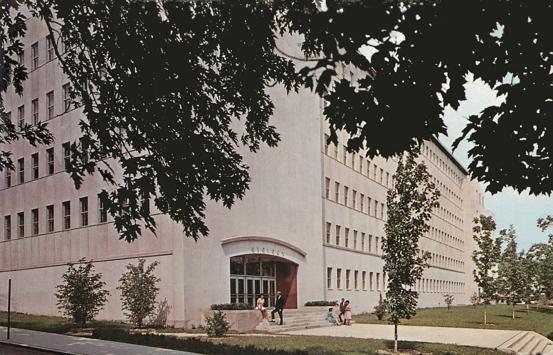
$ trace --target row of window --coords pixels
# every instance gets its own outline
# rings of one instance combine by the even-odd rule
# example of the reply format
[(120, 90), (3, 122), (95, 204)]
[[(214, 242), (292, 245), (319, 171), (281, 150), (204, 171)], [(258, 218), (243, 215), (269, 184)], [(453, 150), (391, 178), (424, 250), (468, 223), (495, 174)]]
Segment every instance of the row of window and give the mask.
[[(40, 111), (40, 102), (38, 97), (31, 101), (31, 119), (30, 123), (35, 125), (39, 123), (44, 116), (48, 120), (52, 119), (56, 116), (55, 99), (55, 91), (53, 90), (46, 94), (44, 101), (45, 103), (43, 112)], [(68, 112), (71, 108), (72, 99), (71, 98), (71, 87), (69, 83), (62, 86), (62, 113)], [(27, 121), (25, 105), (17, 106), (17, 125), (21, 128)], [(12, 120), (12, 116), (11, 112), (7, 112), (6, 117), (9, 122), (14, 123)]]
[(433, 149), (426, 144), (424, 144), (422, 150), (421, 150), (423, 154), (427, 159), (433, 163), (440, 169), (448, 176), (458, 184), (461, 184), (462, 178), (456, 171), (457, 169), (452, 168), (450, 164), (445, 161), (436, 154)]
[(443, 292), (452, 293), (462, 293), (465, 287), (465, 283), (446, 280), (441, 280), (422, 278), (417, 280), (414, 286), (414, 290), (423, 293), (445, 293)]
[(464, 246), (464, 242), (462, 239), (452, 235), (439, 229), (435, 227), (431, 226), (428, 232), (428, 237), (435, 240), (458, 247), (462, 247)]
[(432, 178), (434, 183), (436, 187), (440, 192), (442, 196), (447, 197), (454, 200), (458, 204), (462, 204), (463, 201), (461, 197), (455, 193), (454, 193), (452, 189), (435, 177), (433, 176)]
[[(30, 211), (30, 232), (26, 230), (26, 215), (24, 211), (17, 213), (15, 222), (16, 232), (12, 235), (12, 216), (8, 215), (4, 216), (4, 240), (11, 240), (13, 237), (22, 238), (29, 235), (33, 236), (43, 233), (50, 233), (55, 232), (56, 205), (52, 204), (45, 207), (41, 218), (40, 208), (35, 208)], [(83, 227), (89, 225), (89, 204), (88, 197), (81, 197), (79, 200), (79, 205), (78, 226)], [(71, 229), (73, 224), (71, 213), (71, 201), (64, 201), (61, 205), (61, 229), (66, 230)], [(107, 211), (104, 203), (98, 194), (98, 223), (103, 223), (107, 222)], [(45, 221), (41, 225), (41, 219)]]
[[(340, 290), (344, 288), (347, 290), (381, 291), (386, 289), (386, 273), (372, 272), (368, 272), (368, 285), (367, 282), (367, 272), (365, 271), (353, 270), (347, 269), (345, 271), (345, 284), (342, 284), (342, 268), (336, 268), (335, 281), (332, 276), (334, 272), (332, 267), (327, 267), (327, 289), (336, 289)], [(353, 283), (351, 281), (353, 275)]]
[[(48, 35), (41, 41), (44, 45), (44, 49), (45, 57), (44, 55), (45, 62), (49, 62), (55, 59), (54, 42), (52, 36)], [(41, 65), (40, 47), (41, 47), (38, 40), (30, 46), (31, 52), (31, 70), (35, 70)], [(18, 56), (18, 61), (20, 65), (25, 65), (25, 51), (26, 50), (22, 49)], [(60, 36), (60, 43), (61, 45), (59, 49), (61, 53), (65, 52), (64, 44)]]
[[(375, 164), (371, 164), (370, 160), (364, 158), (363, 155), (353, 152), (351, 153), (347, 151), (347, 147), (345, 145), (341, 147), (332, 144), (332, 153), (330, 148), (331, 144), (326, 143), (325, 146), (325, 154), (331, 157), (367, 177), (380, 184), (386, 187), (390, 187), (393, 186), (394, 178), (391, 174)], [(329, 136), (325, 134), (325, 143), (328, 142)], [(342, 153), (340, 157), (339, 150), (341, 149)]]
[[(375, 199), (374, 200), (370, 197), (353, 189), (351, 189), (345, 185), (342, 187), (338, 181), (334, 181), (334, 202), (344, 205), (358, 211), (380, 219), (385, 219), (386, 214), (385, 211), (385, 204)], [(330, 178), (326, 177), (325, 180), (325, 198), (330, 200), (331, 192), (330, 190), (331, 182)]]
[[(362, 232), (360, 233), (356, 230), (353, 230), (352, 235), (352, 243), (350, 243), (350, 228), (344, 227), (343, 230), (343, 243), (342, 240), (342, 226), (337, 225), (333, 228), (331, 222), (326, 222), (325, 239), (326, 244), (335, 244), (335, 245), (371, 253), (378, 254), (381, 252), (380, 238), (374, 235), (374, 244), (373, 241), (373, 235), (369, 234), (366, 240), (366, 233)], [(358, 236), (360, 235), (360, 239), (358, 244)]]
[(451, 212), (447, 209), (441, 206), (437, 207), (439, 208), (434, 209), (434, 214), (437, 215), (451, 223), (462, 223), (463, 221), (462, 219), (455, 214)]
[[(5, 169), (4, 178), (5, 182), (4, 183), (5, 188), (8, 188), (16, 184), (21, 184), (27, 181), (25, 157), (22, 157), (16, 160), (16, 181), (13, 180), (11, 169)], [(46, 149), (44, 158), (44, 176), (55, 174), (55, 152), (54, 147)], [(41, 176), (40, 171), (40, 161), (41, 159), (38, 152), (31, 154), (30, 165), (30, 180), (36, 180)], [(64, 168), (66, 170), (70, 164), (71, 152), (70, 143), (68, 142), (62, 144), (61, 148), (63, 156)]]
[[(429, 252), (431, 257), (429, 264), (433, 266), (437, 266), (441, 267), (452, 268), (463, 269), (464, 267), (464, 262), (460, 260), (450, 257), (446, 256), (436, 253)], [(424, 250), (420, 250), (420, 254), (422, 255), (426, 252)]]

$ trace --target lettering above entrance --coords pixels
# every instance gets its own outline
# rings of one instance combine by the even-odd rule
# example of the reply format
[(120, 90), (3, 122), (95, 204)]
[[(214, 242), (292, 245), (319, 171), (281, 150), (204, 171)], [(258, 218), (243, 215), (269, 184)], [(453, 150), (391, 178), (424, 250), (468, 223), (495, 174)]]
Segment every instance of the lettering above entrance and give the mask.
[(234, 256), (250, 254), (271, 255), (285, 259), (287, 259), (297, 264), (305, 261), (306, 256), (306, 252), (295, 246), (287, 242), (282, 241), (275, 238), (260, 236), (237, 236), (222, 240), (221, 243), (226, 255), (230, 257)]

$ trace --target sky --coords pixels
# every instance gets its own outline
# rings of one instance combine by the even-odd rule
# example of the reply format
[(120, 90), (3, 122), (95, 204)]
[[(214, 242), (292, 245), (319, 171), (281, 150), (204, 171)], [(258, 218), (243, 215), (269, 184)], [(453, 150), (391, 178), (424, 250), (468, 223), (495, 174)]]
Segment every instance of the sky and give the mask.
[[(494, 213), (498, 230), (507, 228), (512, 224), (517, 232), (519, 250), (527, 250), (533, 244), (547, 241), (547, 232), (541, 232), (536, 225), (536, 220), (549, 214), (553, 214), (553, 197), (543, 196), (533, 196), (526, 193), (520, 194), (510, 188), (506, 188), (501, 192), (492, 195), (486, 191), (485, 198), (485, 206)], [(448, 135), (438, 137), (442, 143), (451, 149), (451, 144), (461, 133), (466, 124), (466, 117), (479, 112), (485, 107), (498, 102), (494, 92), (491, 88), (481, 81), (470, 81), (466, 86), (466, 92), (467, 100), (461, 103), (460, 107), (456, 111), (448, 107), (445, 111), (444, 118), (445, 122), (448, 127)], [(453, 154), (465, 168), (468, 164), (467, 152), (471, 147), (465, 140)]]

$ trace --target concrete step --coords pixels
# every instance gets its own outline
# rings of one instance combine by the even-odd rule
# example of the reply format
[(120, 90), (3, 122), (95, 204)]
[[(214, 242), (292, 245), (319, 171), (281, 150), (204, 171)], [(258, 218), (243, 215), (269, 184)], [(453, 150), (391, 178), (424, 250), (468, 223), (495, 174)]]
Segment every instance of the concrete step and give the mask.
[(545, 348), (548, 344), (548, 339), (544, 339), (540, 337), (538, 343), (531, 349), (530, 353), (533, 354), (543, 354), (543, 352)]
[(542, 355), (553, 355), (553, 344), (548, 344), (543, 351)]
[(508, 341), (509, 342), (504, 344), (500, 347), (509, 350), (515, 353), (519, 353), (522, 348), (532, 337), (531, 333), (526, 331), (523, 331), (518, 334), (514, 337)]
[(540, 341), (540, 339), (532, 334), (532, 335), (530, 338), (519, 351), (522, 354), (533, 354), (532, 351), (532, 349), (538, 345)]
[(323, 322), (311, 323), (295, 324), (276, 326), (275, 328), (271, 328), (269, 331), (276, 333), (286, 332), (290, 331), (306, 329), (317, 328), (332, 326), (331, 324), (325, 321)]

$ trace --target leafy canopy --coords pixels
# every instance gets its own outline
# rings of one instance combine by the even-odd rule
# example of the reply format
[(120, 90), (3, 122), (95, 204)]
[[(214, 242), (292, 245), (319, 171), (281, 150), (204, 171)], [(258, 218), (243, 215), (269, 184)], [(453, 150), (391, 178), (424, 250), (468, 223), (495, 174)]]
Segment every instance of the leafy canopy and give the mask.
[(492, 216), (481, 215), (474, 219), (473, 234), (473, 238), (477, 244), (477, 248), (473, 251), (472, 256), (475, 266), (473, 273), (474, 279), (480, 290), (480, 301), (485, 304), (489, 304), (497, 295), (497, 284), (496, 280), (497, 272), (497, 267), (501, 253), (501, 239), (493, 236), (496, 229), (496, 224)]
[[(156, 227), (148, 207), (148, 201), (182, 225), (186, 233), (195, 238), (208, 234), (204, 221), (205, 198), (209, 198), (229, 206), (244, 195), (250, 179), (239, 148), (244, 146), (255, 152), (264, 144), (275, 146), (280, 138), (269, 120), (274, 110), (268, 90), (275, 85), (293, 91), (302, 87), (312, 88), (327, 101), (324, 112), (331, 129), (330, 140), (336, 141), (336, 130), (346, 130), (350, 136), (347, 145), (350, 150), (366, 148), (370, 157), (379, 154), (386, 158), (414, 147), (446, 130), (442, 115), (445, 107), (457, 108), (465, 96), (465, 85), (469, 77), (482, 80), (496, 90), (505, 100), (470, 117), (462, 137), (475, 145), (469, 152), (472, 161), (468, 168), (472, 176), (488, 184), (488, 191), (496, 192), (507, 186), (536, 193), (550, 193), (553, 189), (553, 121), (547, 118), (552, 114), (552, 32), (550, 28), (553, 4), (546, 0), (472, 0), (412, 1), (378, 0), (362, 1), (328, 0), (323, 5), (314, 0), (277, 0), (269, 2), (198, 1), (12, 0), (2, 2), (0, 41), (3, 49), (2, 93), (9, 82), (19, 92), (27, 70), (15, 60), (22, 48), (20, 39), (26, 32), (25, 16), (18, 11), (22, 2), (47, 24), (54, 38), (62, 38), (66, 52), (62, 57), (58, 40), (55, 51), (86, 114), (81, 123), (83, 141), (74, 144), (70, 171), (77, 187), (87, 173), (98, 172), (115, 187), (103, 196), (122, 238), (133, 241), (141, 233), (140, 220), (152, 231)], [(302, 34), (301, 56), (281, 50), (276, 38), (284, 33)], [(120, 167), (122, 179), (116, 181), (110, 165)], [(337, 76), (343, 66), (355, 75)]]

